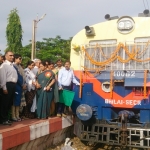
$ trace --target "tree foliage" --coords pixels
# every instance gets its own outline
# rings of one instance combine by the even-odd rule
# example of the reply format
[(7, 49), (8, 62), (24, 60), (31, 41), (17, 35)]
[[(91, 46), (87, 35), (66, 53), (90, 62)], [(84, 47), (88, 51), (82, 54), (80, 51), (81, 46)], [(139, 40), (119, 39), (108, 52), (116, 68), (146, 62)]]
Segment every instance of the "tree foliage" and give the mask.
[(13, 51), (15, 53), (21, 53), (22, 49), (22, 34), (23, 32), (20, 20), (17, 9), (12, 9), (14, 10), (11, 10), (9, 15), (8, 18), (8, 23), (6, 29), (6, 35), (7, 43), (7, 47), (6, 51), (9, 50)]
[[(67, 60), (69, 60), (70, 56), (70, 50), (71, 38), (69, 39), (63, 39), (59, 36), (54, 37), (56, 38), (43, 38), (43, 41), (37, 41), (36, 44), (36, 58), (38, 58), (42, 60), (50, 60), (54, 62), (56, 62), (56, 60), (61, 59), (64, 61)], [(29, 59), (30, 61), (31, 55), (31, 50), (32, 46), (30, 42), (29, 44), (23, 47), (22, 50), (21, 54), (23, 58), (23, 64), (26, 64)]]
[(31, 61), (31, 48), (32, 46), (30, 42), (28, 45), (27, 45), (22, 48), (21, 55), (23, 59), (22, 63), (25, 67), (27, 63), (30, 59)]
[(70, 48), (71, 38), (67, 40), (66, 39), (62, 39), (60, 36), (56, 36), (56, 38), (43, 38), (43, 42), (36, 42), (37, 55), (36, 56), (42, 60), (50, 60), (54, 62), (58, 59), (60, 59), (60, 58), (64, 61), (69, 59), (70, 55)]
[[(6, 28), (6, 32), (7, 46), (6, 51), (9, 50), (13, 51), (15, 53), (21, 54), (23, 58), (23, 64), (26, 64), (27, 61), (30, 60), (31, 56), (31, 46), (32, 48), (31, 42), (27, 45), (23, 47), (22, 46), (22, 34), (23, 32), (20, 19), (18, 14), (18, 10), (16, 9), (12, 9), (14, 10), (11, 10), (9, 15), (8, 18), (8, 23)], [(36, 44), (36, 58), (38, 58), (42, 60), (50, 60), (54, 62), (59, 59), (60, 59), (64, 60), (62, 61), (69, 60), (70, 56), (70, 50), (71, 38), (67, 39), (63, 39), (59, 36), (54, 37), (56, 38), (43, 38), (43, 41), (37, 41)]]

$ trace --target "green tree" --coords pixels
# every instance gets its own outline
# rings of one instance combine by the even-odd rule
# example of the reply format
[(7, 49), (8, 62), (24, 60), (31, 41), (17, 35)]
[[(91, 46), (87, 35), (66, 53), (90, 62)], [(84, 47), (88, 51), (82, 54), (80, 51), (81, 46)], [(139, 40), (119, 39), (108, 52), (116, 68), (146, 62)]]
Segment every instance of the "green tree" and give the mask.
[(15, 53), (21, 53), (22, 51), (22, 34), (23, 32), (20, 19), (18, 14), (18, 10), (16, 9), (12, 9), (14, 10), (11, 10), (9, 15), (8, 18), (8, 23), (6, 29), (6, 35), (7, 43), (7, 47), (6, 51), (9, 50), (13, 51)]
[[(56, 38), (43, 38), (43, 41), (37, 41), (36, 44), (36, 58), (38, 58), (42, 60), (50, 60), (54, 62), (56, 62), (56, 60), (61, 59), (64, 61), (67, 60), (69, 60), (70, 56), (70, 50), (71, 38), (67, 39), (63, 39), (59, 36), (54, 37)], [(22, 50), (21, 54), (23, 58), (23, 64), (26, 65), (27, 61), (30, 60), (31, 56), (31, 49), (32, 45), (31, 44), (31, 40), (30, 43), (22, 48)]]
[(54, 37), (56, 38), (43, 38), (43, 41), (41, 42), (37, 41), (36, 44), (37, 53), (36, 57), (41, 59), (42, 60), (50, 60), (54, 62), (58, 59), (62, 58), (60, 59), (64, 60), (62, 61), (69, 60), (70, 56), (70, 50), (71, 38), (69, 39), (63, 39), (59, 36)]

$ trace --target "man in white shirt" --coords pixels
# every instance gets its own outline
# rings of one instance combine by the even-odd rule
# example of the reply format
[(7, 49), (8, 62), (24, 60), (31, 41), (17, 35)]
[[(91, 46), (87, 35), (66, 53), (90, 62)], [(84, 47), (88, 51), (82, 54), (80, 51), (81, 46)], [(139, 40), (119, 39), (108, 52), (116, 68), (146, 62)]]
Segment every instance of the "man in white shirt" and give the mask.
[(37, 75), (37, 71), (38, 72), (41, 60), (39, 59), (34, 59), (33, 61), (35, 64), (35, 66), (32, 71), (35, 75)]
[(1, 100), (0, 101), (0, 123), (2, 123), (4, 125), (11, 125), (11, 123), (8, 119), (8, 113), (11, 108), (13, 101), (13, 99), (15, 95), (15, 90), (16, 84), (18, 77), (16, 70), (13, 66), (13, 63), (14, 55), (11, 51), (7, 51), (5, 54), (5, 58), (6, 58), (5, 62), (1, 65), (0, 74), (0, 84), (1, 88), (0, 93), (2, 96)]
[[(64, 89), (68, 90), (72, 90), (72, 83), (77, 84), (75, 85), (80, 85), (80, 84), (76, 79), (74, 75), (74, 73), (72, 69), (70, 68), (71, 64), (71, 62), (70, 61), (66, 61), (65, 64), (64, 68), (60, 69), (58, 75), (58, 82), (59, 90), (63, 90)], [(66, 114), (64, 112), (65, 105), (63, 103), (59, 103), (57, 115), (59, 117), (61, 117), (61, 115), (64, 117), (66, 117)]]

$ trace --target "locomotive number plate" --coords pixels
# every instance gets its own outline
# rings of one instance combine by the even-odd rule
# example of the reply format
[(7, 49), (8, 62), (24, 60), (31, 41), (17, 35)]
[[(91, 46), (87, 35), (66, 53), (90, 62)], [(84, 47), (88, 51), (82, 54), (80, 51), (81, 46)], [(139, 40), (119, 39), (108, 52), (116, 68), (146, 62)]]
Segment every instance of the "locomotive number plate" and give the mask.
[(114, 76), (117, 77), (135, 77), (135, 71), (114, 71)]

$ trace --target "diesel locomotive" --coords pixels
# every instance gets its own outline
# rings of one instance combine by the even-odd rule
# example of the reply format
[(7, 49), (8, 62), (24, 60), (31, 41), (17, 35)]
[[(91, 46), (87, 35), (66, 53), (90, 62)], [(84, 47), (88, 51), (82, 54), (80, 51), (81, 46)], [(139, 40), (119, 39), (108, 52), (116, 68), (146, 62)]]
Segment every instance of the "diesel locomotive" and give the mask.
[(125, 147), (150, 148), (150, 14), (148, 10), (146, 10), (137, 17), (124, 16), (120, 17), (116, 16), (112, 18), (108, 13), (105, 17), (106, 21), (89, 26), (87, 26), (73, 37), (71, 44), (71, 55), (70, 59), (73, 67), (75, 76), (80, 82), (80, 87), (76, 86), (74, 88), (75, 96), (72, 105), (72, 109), (76, 116), (74, 128), (74, 133), (83, 141), (91, 143), (106, 143), (110, 145), (119, 145)]

